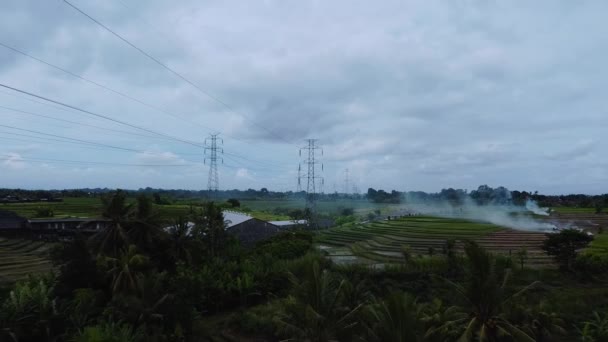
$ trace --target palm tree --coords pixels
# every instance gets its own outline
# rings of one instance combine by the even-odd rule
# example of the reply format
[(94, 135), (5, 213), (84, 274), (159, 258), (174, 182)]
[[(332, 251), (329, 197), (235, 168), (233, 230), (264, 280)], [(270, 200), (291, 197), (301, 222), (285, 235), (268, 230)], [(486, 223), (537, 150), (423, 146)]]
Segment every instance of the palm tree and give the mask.
[(408, 294), (401, 292), (397, 292), (390, 295), (384, 300), (374, 300), (371, 304), (366, 307), (367, 321), (367, 329), (371, 338), (376, 341), (399, 342), (410, 342), (423, 341), (424, 337), (424, 320), (423, 305), (418, 304), (416, 298)]
[[(55, 300), (52, 295), (53, 289), (48, 285), (51, 281), (50, 279), (34, 278), (32, 277), (25, 281), (17, 283), (14, 289), (10, 292), (8, 297), (4, 303), (0, 306), (0, 327), (3, 333), (7, 335), (13, 340), (45, 340), (50, 338), (51, 334), (51, 326), (50, 322), (53, 317), (57, 315)], [(2, 334), (0, 334), (0, 340), (4, 340)]]
[(304, 279), (299, 279), (290, 273), (289, 277), (293, 286), (293, 293), (285, 301), (285, 312), (280, 314), (277, 321), (285, 334), (306, 341), (333, 341), (346, 334), (356, 325), (354, 316), (361, 308), (363, 304), (351, 303), (344, 303), (342, 299), (346, 281), (337, 279), (330, 273), (321, 269), (317, 261), (313, 261), (309, 266)]
[(191, 227), (190, 223), (184, 217), (180, 216), (176, 220), (174, 224), (170, 227), (168, 233), (171, 244), (172, 253), (175, 259), (183, 261), (187, 264), (192, 263), (192, 256), (193, 240), (190, 233)]
[(206, 243), (209, 256), (214, 257), (219, 256), (227, 238), (226, 227), (226, 223), (224, 219), (223, 213), (221, 208), (212, 202), (207, 202), (200, 212), (194, 217), (195, 225), (193, 231), (193, 235), (200, 240)]
[(451, 324), (460, 323), (466, 328), (458, 341), (476, 341), (485, 342), (498, 341), (501, 336), (510, 336), (518, 341), (534, 341), (534, 339), (517, 327), (512, 324), (504, 317), (503, 310), (515, 298), (519, 297), (527, 291), (537, 286), (540, 282), (535, 282), (512, 294), (507, 294), (507, 287), (509, 279), (509, 270), (504, 274), (503, 281), (499, 283), (497, 271), (495, 269), (492, 256), (474, 242), (470, 241), (465, 243), (465, 252), (468, 259), (468, 280), (465, 286), (446, 280), (455, 291), (468, 305), (461, 310), (471, 313), (467, 317), (451, 322)]
[(153, 209), (152, 200), (144, 194), (137, 196), (137, 209), (133, 218), (129, 220), (128, 226), (128, 235), (131, 243), (133, 243), (144, 251), (151, 252), (155, 250), (160, 240), (166, 238), (166, 234), (160, 227), (160, 222), (158, 219), (158, 215)]
[(600, 313), (593, 311), (593, 319), (582, 323), (583, 325), (582, 329), (577, 327), (577, 329), (581, 336), (581, 341), (586, 342), (593, 342), (608, 341), (608, 314), (604, 314), (603, 318)]
[(558, 315), (552, 312), (547, 312), (544, 303), (542, 303), (537, 307), (533, 307), (525, 306), (526, 323), (524, 326), (524, 330), (534, 337), (537, 342), (552, 341), (556, 335), (563, 335), (567, 333), (563, 327), (565, 323)]
[(112, 293), (117, 294), (133, 294), (137, 295), (141, 294), (141, 280), (143, 276), (143, 271), (148, 265), (148, 259), (145, 255), (138, 254), (136, 246), (130, 245), (126, 251), (118, 258), (107, 258), (107, 261), (113, 266), (107, 271), (111, 278)]
[(455, 340), (461, 335), (461, 330), (458, 323), (469, 316), (462, 312), (459, 307), (453, 306), (446, 306), (444, 302), (438, 299), (436, 299), (427, 305), (424, 320), (430, 327), (426, 332), (425, 337), (425, 341), (436, 341)]
[(132, 210), (132, 205), (126, 203), (127, 196), (125, 192), (121, 190), (117, 190), (102, 197), (102, 216), (110, 220), (108, 227), (92, 236), (91, 239), (93, 245), (98, 254), (106, 254), (112, 257), (117, 257), (122, 249), (126, 248), (128, 244), (128, 237), (124, 229), (128, 227)]

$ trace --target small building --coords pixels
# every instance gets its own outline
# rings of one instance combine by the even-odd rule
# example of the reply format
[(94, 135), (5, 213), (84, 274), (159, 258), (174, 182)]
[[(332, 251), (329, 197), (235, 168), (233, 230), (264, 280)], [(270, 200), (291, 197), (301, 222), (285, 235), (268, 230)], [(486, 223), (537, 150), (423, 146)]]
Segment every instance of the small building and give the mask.
[(59, 232), (59, 231), (66, 232), (73, 232), (94, 233), (100, 230), (106, 229), (111, 221), (111, 220), (100, 218), (46, 218), (42, 219), (29, 219), (29, 225), (32, 231), (39, 233), (50, 232), (50, 231)]
[(252, 247), (258, 242), (269, 238), (279, 233), (280, 232), (280, 228), (272, 223), (251, 217), (250, 219), (241, 222), (237, 224), (230, 225), (226, 230), (226, 231), (237, 238), (242, 246), (247, 247)]
[(14, 212), (5, 210), (0, 210), (0, 232), (11, 232), (23, 229), (28, 227), (28, 220), (25, 218), (19, 215)]
[[(247, 247), (252, 247), (259, 241), (267, 239), (280, 232), (281, 228), (271, 222), (260, 220), (246, 214), (234, 211), (224, 211), (223, 213), (226, 227), (226, 232), (237, 238), (242, 246)], [(190, 221), (186, 223), (187, 230), (187, 234), (191, 234), (192, 230), (196, 224)], [(164, 228), (165, 231), (169, 231), (175, 227), (173, 226), (169, 226)]]
[(304, 227), (307, 227), (309, 221), (305, 220), (287, 220), (285, 221), (270, 221), (269, 223), (279, 227), (281, 229), (292, 229)]

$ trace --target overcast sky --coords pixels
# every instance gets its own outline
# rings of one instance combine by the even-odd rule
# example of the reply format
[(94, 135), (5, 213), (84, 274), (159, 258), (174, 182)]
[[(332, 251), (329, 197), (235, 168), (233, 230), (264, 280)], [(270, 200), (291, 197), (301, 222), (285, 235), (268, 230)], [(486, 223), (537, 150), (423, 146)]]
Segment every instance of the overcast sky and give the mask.
[(481, 184), (548, 193), (608, 193), (607, 129), (608, 125), (608, 33), (606, 1), (428, 1), (271, 1), (69, 0), (73, 4), (196, 85), (187, 83), (60, 0), (1, 0), (0, 5), (0, 42), (125, 95), (120, 95), (0, 46), (0, 84), (23, 90), (142, 128), (138, 129), (69, 109), (0, 86), (0, 128), (0, 187), (47, 188), (101, 187), (206, 189), (209, 166), (200, 147), (210, 132), (222, 132), (224, 155), (219, 167), (221, 189), (266, 187), (275, 190), (295, 190), (300, 148), (306, 139), (317, 138), (325, 153), (319, 158), (324, 164), (325, 191), (344, 191), (344, 170), (348, 168), (350, 181), (363, 191), (369, 188), (435, 191), (448, 187), (472, 189)]

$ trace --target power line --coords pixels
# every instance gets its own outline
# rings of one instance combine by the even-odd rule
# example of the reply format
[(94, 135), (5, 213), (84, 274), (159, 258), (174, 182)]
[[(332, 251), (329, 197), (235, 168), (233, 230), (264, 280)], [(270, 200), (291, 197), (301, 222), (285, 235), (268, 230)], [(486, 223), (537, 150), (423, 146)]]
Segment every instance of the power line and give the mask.
[(0, 155), (1, 156), (7, 158), (4, 160), (9, 160), (9, 158), (19, 158), (13, 160), (17, 162), (20, 161), (45, 162), (55, 162), (73, 164), (91, 164), (98, 165), (119, 166), (142, 167), (187, 167), (197, 165), (193, 163), (191, 164), (140, 164), (118, 163), (102, 162), (92, 161), (72, 160), (58, 159), (44, 158), (24, 157), (12, 155)]
[(194, 125), (198, 126), (205, 129), (212, 130), (212, 129), (186, 119), (176, 114), (170, 112), (127, 94), (104, 85), (68, 70), (31, 55), (16, 48), (0, 42), (0, 45), (14, 52), (22, 55), (65, 73), (81, 80), (106, 90), (152, 109)]
[(264, 130), (291, 145), (292, 143), (263, 126), (258, 124), (253, 121), (248, 119), (245, 115), (237, 113), (231, 106), (217, 97), (206, 91), (196, 84), (187, 78), (147, 52), (141, 48), (140, 48), (122, 36), (88, 14), (73, 4), (66, 0), (62, 0), (67, 4), (74, 9), (101, 27), (107, 31), (151, 60), (174, 75), (190, 85), (206, 96), (220, 104), (229, 111), (238, 115), (239, 115), (254, 125)]
[(98, 126), (84, 123), (75, 121), (68, 120), (42, 114), (34, 113), (0, 105), (0, 108), (19, 113), (35, 116), (46, 118), (52, 120), (64, 122), (84, 126), (91, 127), (103, 130), (132, 135), (135, 135), (143, 137), (154, 138), (160, 138), (167, 139), (167, 138), (156, 136), (139, 134), (137, 133), (119, 130)]
[(176, 141), (199, 147), (203, 147), (201, 145), (193, 142), (173, 137), (169, 135), (134, 125), (120, 120), (114, 119), (106, 115), (96, 113), (71, 105), (36, 94), (0, 83), (0, 87), (3, 87), (24, 94), (44, 100), (50, 102), (69, 108), (82, 112), (86, 114), (104, 119), (133, 128), (157, 135), (166, 137)]

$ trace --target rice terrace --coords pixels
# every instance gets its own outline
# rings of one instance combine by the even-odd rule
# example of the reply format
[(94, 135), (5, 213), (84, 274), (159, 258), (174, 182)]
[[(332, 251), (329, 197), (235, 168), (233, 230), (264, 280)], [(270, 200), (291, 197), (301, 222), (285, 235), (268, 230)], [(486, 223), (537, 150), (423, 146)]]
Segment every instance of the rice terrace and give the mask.
[(24, 279), (30, 275), (34, 275), (47, 273), (52, 270), (52, 266), (48, 256), (48, 252), (52, 244), (47, 243), (40, 241), (0, 238), (0, 287), (9, 283)]
[(431, 258), (435, 255), (441, 254), (449, 240), (455, 241), (455, 250), (462, 253), (462, 241), (467, 240), (474, 240), (490, 251), (496, 254), (514, 257), (517, 252), (526, 250), (528, 258), (526, 264), (531, 267), (543, 267), (552, 266), (552, 259), (541, 250), (542, 242), (545, 238), (545, 234), (540, 232), (519, 231), (490, 224), (472, 222), (467, 220), (426, 216), (406, 216), (397, 219), (356, 225), (321, 232), (319, 238), (320, 248), (326, 251), (332, 259), (337, 262), (400, 263), (404, 261), (403, 250), (407, 249), (415, 256), (421, 258)]

